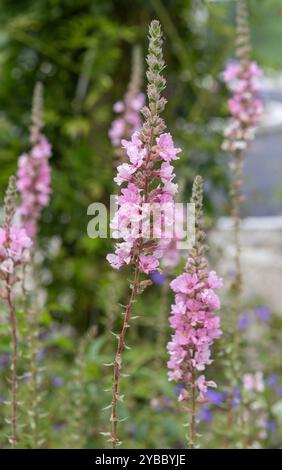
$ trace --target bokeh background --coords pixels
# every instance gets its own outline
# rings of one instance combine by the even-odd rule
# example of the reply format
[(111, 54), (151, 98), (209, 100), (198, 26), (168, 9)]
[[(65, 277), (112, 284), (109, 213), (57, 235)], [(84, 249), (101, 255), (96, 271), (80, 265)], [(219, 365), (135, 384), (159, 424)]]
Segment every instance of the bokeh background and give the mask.
[[(16, 172), (18, 156), (29, 147), (30, 112), (33, 89), (37, 79), (45, 85), (45, 132), (53, 147), (52, 168), (53, 192), (50, 206), (45, 211), (40, 225), (41, 301), (42, 309), (40, 362), (45, 368), (42, 378), (42, 389), (46, 391), (43, 408), (49, 413), (43, 424), (47, 447), (67, 447), (74, 413), (83, 424), (81, 446), (104, 447), (104, 438), (99, 434), (109, 426), (107, 412), (100, 411), (109, 398), (103, 391), (110, 383), (110, 373), (102, 364), (111, 361), (114, 345), (110, 330), (118, 327), (120, 306), (126, 298), (128, 273), (114, 273), (104, 259), (112, 247), (112, 240), (90, 239), (87, 234), (87, 206), (99, 200), (109, 206), (109, 195), (116, 192), (112, 180), (115, 172), (114, 153), (107, 133), (114, 117), (113, 104), (124, 96), (131, 71), (131, 56), (133, 45), (138, 44), (146, 56), (148, 23), (155, 17), (161, 21), (165, 37), (165, 54), (168, 104), (164, 113), (168, 128), (183, 151), (176, 168), (183, 187), (183, 198), (188, 201), (193, 177), (200, 172), (205, 178), (206, 223), (212, 244), (211, 263), (228, 281), (232, 274), (232, 235), (229, 222), (230, 206), (228, 157), (221, 150), (222, 133), (228, 114), (226, 101), (228, 93), (221, 79), (221, 73), (227, 61), (234, 57), (235, 21), (235, 1), (181, 0), (94, 0), (18, 0), (14, 2), (0, 0), (0, 190), (2, 201), (9, 175)], [(265, 447), (281, 445), (281, 398), (279, 329), (282, 324), (279, 287), (281, 283), (282, 152), (282, 0), (251, 0), (249, 4), (253, 57), (266, 72), (260, 84), (265, 106), (265, 115), (247, 159), (244, 192), (247, 196), (242, 211), (247, 223), (243, 235), (246, 287), (245, 326), (241, 330), (246, 342), (246, 372), (262, 371), (270, 385), (265, 384), (263, 399), (269, 413), (264, 437), (259, 437), (260, 427), (255, 425), (250, 443)], [(142, 317), (130, 331), (131, 350), (126, 352), (126, 369), (131, 375), (125, 385), (127, 398), (125, 414), (131, 416), (122, 427), (130, 447), (183, 447), (185, 439), (174, 386), (167, 382), (165, 364), (165, 344), (169, 334), (167, 323), (170, 295), (158, 279), (137, 303), (136, 310)], [(223, 446), (224, 402), (220, 401), (203, 410), (204, 447)], [(0, 344), (1, 402), (5, 401), (7, 392), (6, 377), (9, 366), (9, 338), (4, 309), (1, 305)], [(79, 404), (71, 395), (76, 386), (74, 362), (81, 343), (83, 351), (82, 360), (83, 396)], [(4, 410), (0, 408), (1, 419), (0, 428), (2, 447), (5, 441)], [(222, 365), (216, 366), (216, 359), (213, 367), (220, 380)], [(222, 309), (222, 317), (228, 314), (228, 307)], [(218, 392), (224, 393), (224, 378)], [(91, 327), (91, 339), (84, 336)]]

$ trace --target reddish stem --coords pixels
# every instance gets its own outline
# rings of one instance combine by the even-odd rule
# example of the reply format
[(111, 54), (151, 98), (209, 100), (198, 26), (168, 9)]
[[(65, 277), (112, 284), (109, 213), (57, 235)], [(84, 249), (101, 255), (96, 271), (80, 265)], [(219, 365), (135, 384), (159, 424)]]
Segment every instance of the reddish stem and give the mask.
[(192, 397), (191, 398), (191, 414), (190, 435), (190, 448), (195, 448), (196, 438), (196, 387), (195, 383), (196, 379), (195, 375), (195, 371), (194, 367), (192, 367), (191, 374)]
[(124, 343), (126, 332), (129, 327), (130, 318), (131, 318), (133, 304), (136, 298), (138, 290), (139, 278), (139, 273), (138, 258), (137, 258), (133, 285), (129, 302), (127, 306), (125, 311), (123, 324), (121, 332), (119, 336), (117, 350), (114, 362), (114, 369), (112, 391), (112, 407), (111, 422), (112, 420), (111, 435), (112, 446), (115, 450), (119, 442), (117, 435), (117, 426), (118, 422), (117, 407), (117, 403), (119, 399), (119, 379), (121, 374), (122, 362), (122, 355), (124, 347)]

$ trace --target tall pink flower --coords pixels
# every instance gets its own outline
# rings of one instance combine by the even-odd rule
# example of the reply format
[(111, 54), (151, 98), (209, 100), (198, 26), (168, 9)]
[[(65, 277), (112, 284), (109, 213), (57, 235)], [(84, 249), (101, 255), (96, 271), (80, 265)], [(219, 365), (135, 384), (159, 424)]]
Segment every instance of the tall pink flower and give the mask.
[[(128, 265), (134, 269), (134, 278), (132, 282), (131, 293), (129, 301), (125, 308), (123, 325), (120, 334), (116, 335), (118, 339), (117, 351), (113, 365), (114, 369), (111, 407), (111, 430), (109, 439), (114, 449), (119, 443), (117, 432), (117, 425), (118, 421), (117, 406), (120, 395), (120, 380), (125, 337), (130, 321), (134, 303), (137, 296), (151, 282), (146, 279), (140, 282), (140, 273), (148, 274), (157, 269), (163, 252), (161, 241), (164, 209), (172, 209), (177, 186), (173, 181), (175, 175), (171, 161), (176, 159), (180, 149), (175, 147), (170, 133), (164, 133), (165, 125), (159, 114), (164, 110), (166, 100), (160, 96), (166, 82), (162, 75), (164, 64), (162, 52), (162, 34), (160, 25), (158, 21), (152, 21), (149, 30), (149, 53), (147, 58), (148, 68), (147, 74), (148, 82), (147, 92), (148, 96), (148, 105), (142, 109), (144, 120), (143, 126), (139, 131), (135, 131), (130, 139), (121, 142), (129, 161), (122, 164), (117, 168), (116, 184), (122, 186), (121, 193), (117, 198), (118, 209), (111, 224), (114, 234), (122, 240), (115, 245), (115, 252), (106, 256), (113, 268), (119, 269), (123, 266)], [(160, 209), (160, 213), (157, 224), (152, 229), (147, 205), (155, 205)], [(157, 234), (151, 232), (156, 228)]]
[(15, 301), (13, 287), (19, 282), (18, 267), (25, 265), (30, 260), (30, 256), (29, 250), (32, 244), (32, 240), (28, 236), (24, 228), (14, 223), (14, 217), (16, 209), (16, 178), (12, 176), (10, 178), (8, 187), (5, 198), (4, 210), (5, 214), (4, 225), (0, 229), (0, 299), (6, 303), (8, 312), (11, 331), (12, 354), (11, 373), (11, 386), (12, 390), (10, 404), (11, 402), (11, 431), (10, 442), (13, 448), (17, 445), (18, 441), (18, 399), (17, 401), (18, 391), (17, 364), (18, 360), (18, 334)]
[(119, 116), (113, 121), (109, 132), (109, 136), (112, 144), (116, 149), (118, 155), (123, 156), (124, 152), (120, 147), (122, 139), (127, 139), (131, 137), (133, 133), (140, 130), (142, 125), (141, 114), (141, 109), (143, 108), (145, 101), (145, 95), (140, 92), (140, 85), (142, 73), (142, 61), (140, 48), (137, 45), (133, 50), (132, 74), (128, 89), (126, 93), (123, 101), (119, 101), (114, 105), (113, 110)]
[(257, 79), (262, 75), (262, 71), (255, 62), (250, 60), (250, 52), (251, 50), (247, 17), (246, 3), (245, 0), (238, 0), (237, 28), (237, 50), (236, 50), (238, 61), (229, 63), (223, 73), (223, 78), (231, 92), (232, 96), (228, 101), (228, 106), (231, 116), (230, 122), (224, 132), (224, 141), (222, 147), (224, 150), (232, 153), (241, 152), (247, 148), (248, 144), (254, 137), (254, 131), (261, 117), (263, 109), (262, 102), (258, 95), (258, 86)]
[[(126, 150), (130, 163), (124, 163), (118, 166), (115, 181), (118, 185), (126, 185), (122, 190), (122, 195), (117, 198), (119, 208), (111, 224), (112, 230), (119, 230), (122, 238), (127, 245), (127, 251), (121, 250), (121, 244), (117, 243), (115, 253), (108, 255), (107, 259), (113, 267), (118, 269), (124, 265), (134, 262), (136, 252), (142, 253), (142, 263), (139, 257), (139, 270), (147, 274), (158, 267), (158, 259), (162, 257), (171, 238), (166, 238), (157, 242), (145, 237), (139, 227), (144, 217), (144, 203), (151, 204), (160, 204), (160, 210), (173, 202), (175, 193), (178, 186), (172, 182), (175, 176), (173, 167), (168, 159), (176, 159), (180, 149), (174, 147), (170, 133), (162, 134), (155, 141), (162, 141), (162, 137), (164, 137), (160, 153), (158, 145), (149, 147), (144, 138), (144, 134), (140, 131), (134, 133), (130, 141), (121, 141)], [(167, 167), (165, 176), (162, 171), (164, 163)], [(137, 226), (134, 232), (133, 221)], [(146, 263), (145, 257), (149, 257)]]
[(232, 97), (228, 101), (229, 110), (232, 117), (230, 123), (226, 128), (224, 133), (225, 139), (222, 146), (224, 150), (232, 152), (244, 150), (246, 149), (249, 141), (253, 139), (254, 135), (254, 130), (260, 119), (263, 109), (262, 102), (259, 98), (257, 93), (258, 89), (257, 82), (257, 77), (263, 73), (256, 63), (248, 60), (242, 60), (236, 64), (229, 64), (224, 72), (224, 79), (232, 93)]
[(237, 296), (237, 306), (239, 303), (239, 297), (241, 293), (242, 287), (241, 250), (240, 241), (240, 214), (241, 202), (243, 198), (241, 191), (243, 179), (243, 167), (246, 151), (251, 141), (254, 137), (256, 127), (262, 114), (263, 108), (262, 103), (258, 95), (257, 78), (263, 73), (255, 62), (251, 60), (250, 55), (251, 49), (246, 0), (237, 0), (237, 15), (236, 19), (237, 33), (237, 42), (236, 53), (238, 61), (227, 66), (223, 75), (225, 81), (228, 85), (232, 95), (228, 102), (231, 119), (224, 132), (224, 140), (222, 146), (224, 150), (231, 153), (233, 160), (230, 165), (232, 170), (232, 216), (234, 227), (235, 260), (235, 276), (233, 284), (233, 289)]
[(31, 134), (31, 143), (32, 147), (30, 151), (20, 156), (18, 166), (18, 170), (17, 174), (18, 180), (17, 185), (18, 189), (21, 194), (21, 205), (19, 210), (22, 222), (29, 236), (35, 238), (37, 230), (38, 221), (40, 217), (43, 208), (48, 206), (51, 192), (51, 171), (49, 163), (49, 159), (52, 154), (52, 149), (50, 144), (45, 136), (40, 132), (43, 126), (42, 119), (42, 89), (40, 84), (37, 84), (34, 94), (32, 119), (33, 123)]
[(195, 447), (196, 429), (195, 415), (196, 411), (196, 403), (203, 401), (208, 387), (216, 387), (215, 381), (206, 380), (204, 373), (200, 373), (212, 362), (211, 355), (211, 347), (215, 339), (221, 337), (220, 319), (215, 313), (220, 307), (220, 300), (213, 290), (222, 286), (222, 281), (214, 271), (208, 272), (207, 267), (207, 262), (204, 257), (205, 247), (203, 243), (205, 235), (201, 228), (203, 182), (199, 175), (194, 181), (191, 203), (195, 204), (196, 214), (196, 243), (190, 252), (184, 273), (175, 278), (170, 285), (175, 294), (175, 301), (171, 309), (170, 324), (174, 331), (171, 340), (168, 344), (169, 360), (167, 365), (169, 370), (169, 380), (180, 382), (184, 387), (179, 396), (180, 401), (185, 400), (190, 405), (191, 425), (190, 446)]

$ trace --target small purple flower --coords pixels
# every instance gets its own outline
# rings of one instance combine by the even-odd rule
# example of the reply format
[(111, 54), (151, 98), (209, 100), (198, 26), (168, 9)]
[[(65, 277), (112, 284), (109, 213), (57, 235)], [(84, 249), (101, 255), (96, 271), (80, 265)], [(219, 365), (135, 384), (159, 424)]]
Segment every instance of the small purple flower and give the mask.
[(269, 320), (271, 316), (271, 312), (269, 308), (266, 306), (262, 305), (254, 309), (254, 312), (257, 318), (258, 319), (262, 321), (269, 321)]
[(177, 396), (179, 396), (182, 391), (185, 390), (185, 385), (183, 384), (178, 384), (174, 387), (174, 391)]
[(52, 385), (56, 388), (60, 388), (63, 384), (63, 379), (61, 377), (57, 376), (56, 376), (52, 378)]
[(232, 408), (235, 409), (239, 407), (240, 406), (241, 396), (240, 392), (239, 387), (235, 387), (233, 390), (232, 404)]
[(274, 391), (278, 394), (276, 395), (282, 396), (282, 386), (278, 385), (274, 387)]
[(239, 317), (238, 326), (238, 327), (240, 330), (244, 330), (245, 329), (249, 326), (251, 322), (251, 318), (249, 314), (249, 313), (243, 311), (243, 313), (242, 311)]
[(202, 406), (200, 410), (197, 415), (197, 418), (201, 421), (209, 423), (210, 422), (213, 420), (213, 414), (206, 406)]
[(37, 363), (39, 364), (43, 362), (46, 356), (46, 348), (43, 347), (38, 350), (37, 359)]
[(58, 423), (54, 423), (53, 428), (54, 431), (57, 432), (61, 432), (63, 429), (65, 425), (63, 422), (56, 422)]
[(272, 373), (274, 374), (269, 375), (265, 380), (265, 385), (273, 388), (277, 383), (278, 381), (278, 374)]
[(205, 396), (209, 401), (212, 404), (218, 406), (225, 402), (225, 401), (227, 397), (227, 393), (213, 390), (208, 390), (205, 395)]
[(270, 433), (274, 433), (276, 431), (277, 427), (277, 425), (275, 421), (273, 420), (269, 420), (267, 423), (267, 429)]
[(163, 400), (164, 404), (166, 407), (170, 407), (173, 403), (173, 401), (168, 397), (164, 397)]
[(3, 404), (6, 400), (4, 396), (0, 395), (0, 404)]
[(130, 436), (133, 437), (135, 437), (137, 433), (138, 429), (137, 428), (134, 424), (131, 424), (129, 427), (128, 431)]
[(154, 271), (150, 273), (150, 277), (154, 284), (160, 286), (165, 282), (166, 278), (166, 276), (160, 272), (158, 271)]
[(47, 330), (46, 330), (39, 334), (39, 339), (42, 341), (48, 338), (51, 334), (51, 329)]
[(232, 280), (236, 279), (235, 278), (235, 274), (236, 274), (234, 270), (233, 269), (229, 269), (227, 273), (228, 278)]
[(10, 354), (7, 352), (3, 352), (0, 356), (0, 369), (2, 369), (8, 365), (9, 364)]

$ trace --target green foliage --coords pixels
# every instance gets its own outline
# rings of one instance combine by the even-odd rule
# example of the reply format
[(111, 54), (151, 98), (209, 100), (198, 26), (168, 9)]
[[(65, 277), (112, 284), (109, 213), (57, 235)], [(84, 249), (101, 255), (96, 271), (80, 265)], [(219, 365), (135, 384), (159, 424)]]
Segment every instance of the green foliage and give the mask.
[[(109, 403), (109, 396), (103, 390), (110, 387), (110, 375), (104, 365), (113, 359), (113, 338), (107, 333), (119, 324), (123, 304), (128, 294), (128, 272), (114, 273), (104, 259), (113, 244), (111, 240), (98, 239), (92, 240), (87, 236), (87, 206), (95, 200), (109, 204), (109, 195), (113, 192), (114, 154), (107, 133), (113, 117), (112, 105), (125, 94), (131, 70), (130, 58), (133, 44), (140, 43), (145, 57), (147, 25), (156, 16), (161, 22), (166, 37), (165, 50), (167, 88), (165, 93), (169, 103), (165, 112), (165, 121), (183, 150), (177, 165), (177, 173), (183, 180), (184, 199), (189, 200), (192, 180), (198, 172), (204, 176), (206, 183), (206, 204), (211, 225), (215, 215), (228, 211), (228, 186), (226, 157), (220, 152), (222, 119), (226, 116), (226, 94), (220, 76), (226, 60), (233, 56), (234, 26), (234, 2), (216, 2), (184, 0), (137, 0), (133, 2), (126, 0), (20, 0), (14, 1), (0, 0), (0, 192), (2, 196), (10, 174), (15, 173), (18, 156), (30, 147), (28, 141), (33, 87), (37, 80), (43, 81), (45, 92), (45, 132), (53, 146), (52, 168), (53, 176), (53, 193), (50, 207), (45, 210), (41, 223), (39, 241), (43, 256), (42, 277), (43, 289), (48, 290), (48, 301), (41, 314), (39, 364), (45, 366), (39, 387), (48, 417), (42, 420), (46, 448), (67, 447), (72, 432), (82, 426), (82, 441), (86, 447), (103, 447), (105, 440), (99, 433), (108, 431), (108, 414), (100, 410)], [(161, 290), (155, 285), (145, 291), (136, 304), (134, 314), (141, 316), (130, 328), (129, 343), (135, 347), (126, 352), (125, 372), (131, 374), (124, 391), (127, 395), (124, 417), (131, 416), (121, 429), (129, 447), (183, 447), (185, 442), (181, 406), (176, 405), (175, 387), (167, 382), (165, 366), (166, 352), (156, 346), (165, 343), (169, 335), (167, 320), (170, 297), (164, 310)], [(251, 2), (251, 25), (256, 57), (262, 66), (281, 68), (280, 39), (281, 5), (279, 0)], [(277, 316), (266, 331), (261, 346), (258, 360), (266, 372), (282, 372), (277, 344), (281, 319)], [(226, 428), (226, 415), (220, 410), (215, 420), (215, 433), (204, 424), (206, 446), (217, 447), (219, 431)], [(9, 351), (9, 334), (5, 312), (0, 311), (0, 355)], [(80, 338), (93, 324), (97, 329), (97, 336), (85, 345), (83, 367), (77, 357)], [(281, 445), (281, 402), (271, 396), (266, 398), (280, 420), (279, 436), (265, 441), (265, 445)], [(7, 377), (10, 365), (5, 363), (1, 370), (0, 401), (8, 399)], [(83, 405), (76, 405), (75, 362), (84, 385)], [(7, 411), (4, 406), (0, 408), (0, 447), (6, 447), (7, 428), (3, 421)], [(26, 370), (24, 321), (20, 322), (21, 351), (20, 374)], [(24, 399), (29, 390), (23, 379), (19, 390)], [(82, 407), (76, 414), (74, 424), (72, 412), (74, 406)], [(267, 363), (269, 344), (271, 348), (272, 364)], [(219, 381), (223, 381), (223, 370), (216, 370)], [(218, 194), (223, 194), (223, 203), (217, 206)], [(165, 326), (159, 339), (159, 323)]]
[[(86, 234), (87, 206), (94, 200), (109, 203), (108, 196), (113, 190), (113, 152), (107, 134), (112, 118), (112, 104), (124, 95), (130, 75), (130, 54), (133, 44), (140, 43), (145, 54), (147, 46), (147, 25), (154, 16), (160, 18), (166, 38), (165, 51), (168, 107), (164, 119), (184, 150), (177, 169), (184, 180), (184, 193), (187, 200), (194, 175), (200, 173), (206, 178), (206, 205), (211, 213), (227, 210), (226, 197), (222, 198), (224, 207), (214, 205), (219, 193), (227, 195), (226, 158), (220, 153), (221, 131), (216, 122), (226, 111), (224, 106), (225, 94), (220, 81), (220, 73), (227, 58), (233, 55), (234, 23), (234, 2), (196, 2), (180, 0), (163, 2), (159, 0), (128, 2), (124, 0), (69, 1), (57, 0), (22, 0), (15, 3), (2, 0), (0, 4), (0, 59), (1, 69), (0, 92), (0, 158), (1, 164), (0, 187), (4, 190), (9, 175), (15, 171), (18, 155), (27, 149), (32, 91), (36, 81), (41, 79), (45, 88), (45, 131), (54, 148), (52, 160), (53, 176), (53, 195), (50, 208), (45, 211), (41, 226), (42, 246), (47, 246), (45, 240), (52, 236), (60, 237), (62, 244), (59, 256), (45, 262), (53, 277), (48, 286), (51, 300), (56, 302), (59, 295), (72, 292), (72, 322), (84, 329), (88, 327), (90, 318), (97, 318), (102, 313), (95, 300), (100, 279), (107, 275), (108, 267), (104, 259), (110, 245), (104, 240), (89, 240)], [(280, 56), (273, 46), (277, 30), (271, 32), (273, 15), (279, 10), (279, 2), (272, 1), (273, 9), (267, 16), (265, 2), (252, 2), (251, 18), (254, 40), (264, 44), (264, 48), (257, 48), (261, 64), (278, 65)]]

